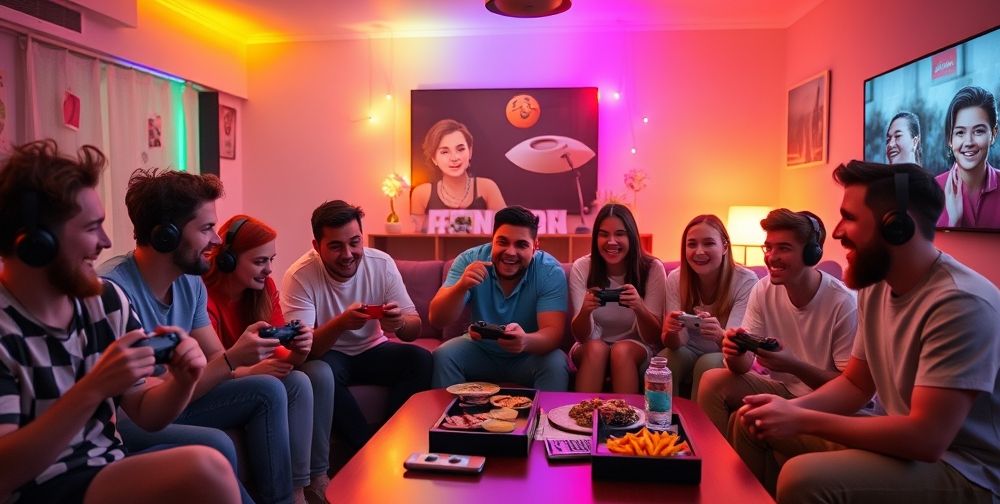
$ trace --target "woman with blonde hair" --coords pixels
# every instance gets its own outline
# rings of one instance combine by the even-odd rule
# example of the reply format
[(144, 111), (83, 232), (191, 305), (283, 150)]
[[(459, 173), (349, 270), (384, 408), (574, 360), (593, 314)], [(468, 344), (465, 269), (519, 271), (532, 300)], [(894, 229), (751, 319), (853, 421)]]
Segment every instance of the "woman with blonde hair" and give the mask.
[(716, 215), (698, 215), (688, 223), (682, 234), (680, 266), (667, 275), (665, 316), (661, 338), (665, 349), (659, 354), (668, 357), (668, 366), (673, 374), (674, 395), (680, 392), (682, 383), (691, 381), (691, 398), (696, 396), (701, 375), (708, 369), (722, 367), (721, 343), (726, 327), (740, 327), (752, 287), (759, 280), (752, 270), (736, 264), (733, 258), (729, 236), (723, 223)]

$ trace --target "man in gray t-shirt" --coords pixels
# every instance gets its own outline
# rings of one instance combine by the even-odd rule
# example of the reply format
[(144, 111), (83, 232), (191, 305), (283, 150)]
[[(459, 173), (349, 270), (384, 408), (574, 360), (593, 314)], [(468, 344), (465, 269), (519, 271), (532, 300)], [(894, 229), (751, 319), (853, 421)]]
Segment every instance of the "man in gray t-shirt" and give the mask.
[[(883, 502), (997, 502), (1000, 498), (1000, 292), (991, 282), (933, 246), (934, 227), (943, 206), (944, 196), (930, 174), (917, 165), (883, 165), (853, 161), (834, 170), (834, 177), (845, 189), (840, 211), (842, 218), (833, 235), (847, 250), (846, 284), (859, 290), (858, 332), (850, 360), (843, 374), (810, 394), (789, 401), (768, 395), (747, 396), (733, 430), (735, 449), (780, 502), (878, 501)], [(877, 391), (887, 414), (874, 417), (850, 416)]]

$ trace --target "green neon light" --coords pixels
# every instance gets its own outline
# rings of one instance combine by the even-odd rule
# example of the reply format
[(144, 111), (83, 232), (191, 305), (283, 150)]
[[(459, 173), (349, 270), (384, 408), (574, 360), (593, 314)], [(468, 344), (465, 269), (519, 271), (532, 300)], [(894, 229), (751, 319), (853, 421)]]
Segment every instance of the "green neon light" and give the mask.
[(174, 109), (177, 165), (177, 170), (182, 171), (187, 171), (187, 136), (186, 117), (184, 103), (184, 94), (187, 90), (185, 85), (182, 83), (171, 82), (172, 104)]

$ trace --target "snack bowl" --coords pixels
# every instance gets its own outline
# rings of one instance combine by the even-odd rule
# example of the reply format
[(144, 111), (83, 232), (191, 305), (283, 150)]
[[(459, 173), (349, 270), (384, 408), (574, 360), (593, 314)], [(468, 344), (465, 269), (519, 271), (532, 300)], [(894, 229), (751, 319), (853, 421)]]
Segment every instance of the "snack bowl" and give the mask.
[(488, 405), (490, 396), (498, 393), (501, 389), (498, 385), (486, 382), (469, 382), (452, 385), (446, 388), (446, 391), (458, 397), (459, 402), (467, 406)]

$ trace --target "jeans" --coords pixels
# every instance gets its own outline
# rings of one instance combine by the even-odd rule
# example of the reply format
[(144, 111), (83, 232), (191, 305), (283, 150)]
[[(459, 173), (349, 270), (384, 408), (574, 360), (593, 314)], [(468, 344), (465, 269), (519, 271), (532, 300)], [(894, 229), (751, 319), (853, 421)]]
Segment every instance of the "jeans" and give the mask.
[(389, 386), (387, 410), (391, 416), (412, 394), (429, 389), (432, 367), (432, 356), (427, 350), (415, 345), (391, 342), (385, 342), (353, 357), (335, 350), (328, 351), (320, 358), (332, 368), (334, 379), (334, 393), (336, 408), (333, 414), (333, 426), (344, 439), (350, 450), (356, 451), (362, 447), (373, 434), (348, 386), (352, 384), (369, 384)]
[[(305, 485), (299, 484), (302, 480), (308, 485), (308, 476), (316, 476), (327, 473), (329, 469), (329, 458), (335, 389), (333, 372), (329, 365), (322, 361), (312, 360), (299, 366), (299, 370), (307, 376), (311, 386), (313, 405), (306, 413), (311, 425), (311, 430), (305, 428), (305, 424), (302, 420), (302, 415), (293, 410), (293, 406), (289, 404), (289, 415), (290, 437), (294, 438), (298, 431), (310, 432), (311, 446), (308, 470), (304, 479), (300, 477), (300, 468), (293, 468), (294, 479), (297, 487)], [(296, 450), (293, 443), (293, 455)]]
[[(156, 432), (148, 432), (137, 425), (119, 408), (117, 414), (117, 427), (129, 454), (135, 454), (160, 450), (179, 446), (196, 445), (206, 446), (215, 449), (227, 458), (236, 475), (238, 470), (237, 454), (231, 438), (219, 429), (190, 425), (171, 424)], [(253, 500), (241, 482), (238, 480), (242, 504), (254, 504)]]
[(285, 385), (274, 376), (256, 375), (222, 382), (206, 394), (190, 404), (177, 419), (175, 423), (213, 427), (219, 429), (244, 428), (246, 432), (248, 458), (251, 471), (262, 501), (273, 503), (292, 502), (292, 477), (288, 414), (288, 395)]
[(478, 380), (512, 382), (542, 390), (555, 391), (566, 391), (569, 384), (569, 374), (566, 355), (561, 350), (557, 349), (542, 355), (523, 353), (514, 354), (500, 348), (496, 341), (473, 341), (467, 334), (447, 341), (435, 350), (432, 384), (434, 388), (445, 387), (466, 381)]

